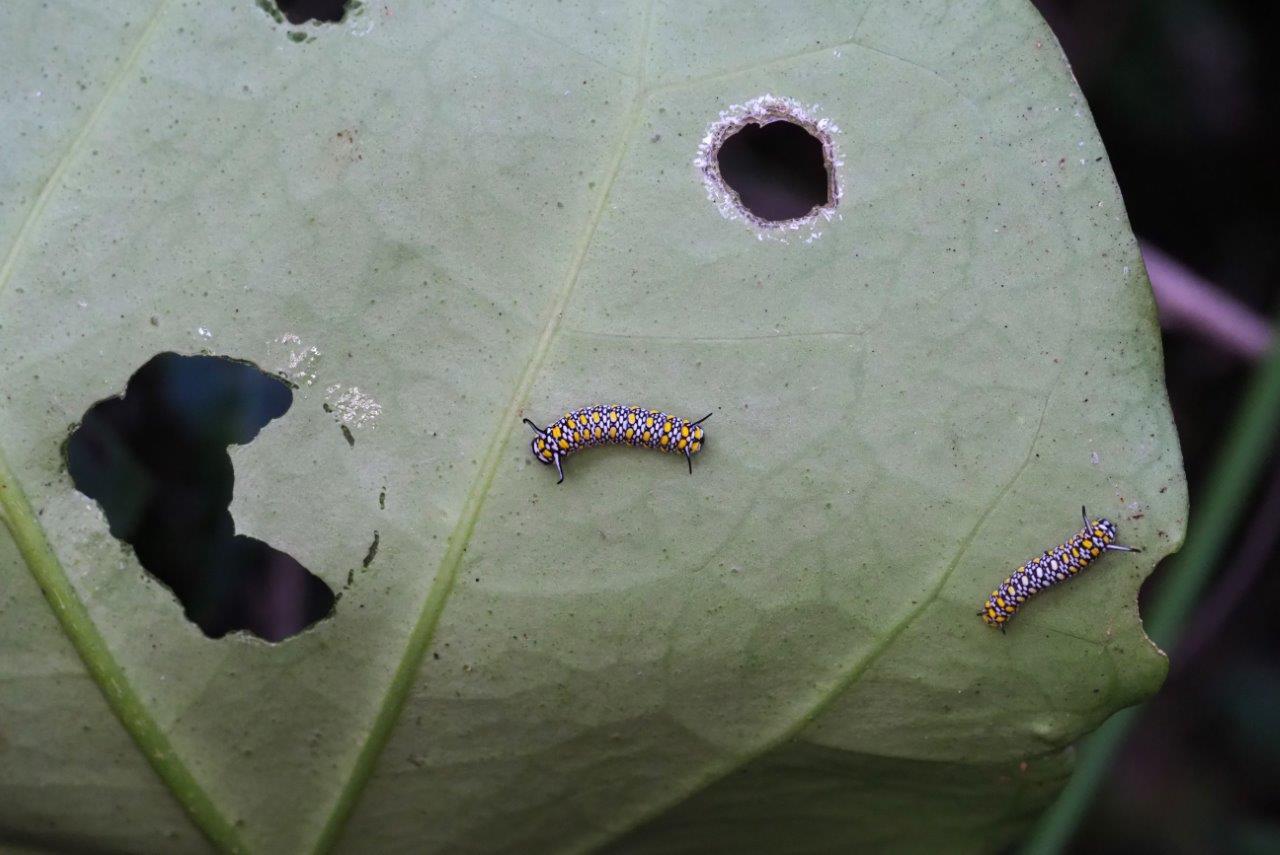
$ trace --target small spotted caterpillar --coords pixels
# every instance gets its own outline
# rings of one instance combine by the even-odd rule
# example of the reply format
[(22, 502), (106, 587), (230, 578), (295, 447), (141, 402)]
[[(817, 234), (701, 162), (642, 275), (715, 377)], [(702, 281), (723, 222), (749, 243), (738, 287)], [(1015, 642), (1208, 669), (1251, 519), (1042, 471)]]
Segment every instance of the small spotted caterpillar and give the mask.
[(560, 477), (557, 484), (564, 481), (561, 459), (578, 450), (602, 445), (623, 444), (684, 454), (692, 471), (692, 455), (698, 453), (705, 443), (705, 432), (699, 425), (712, 414), (693, 422), (658, 411), (619, 405), (599, 405), (569, 412), (545, 428), (540, 428), (528, 418), (523, 419), (537, 434), (531, 444), (533, 455), (544, 464), (555, 464)]
[(1085, 569), (1106, 551), (1140, 552), (1140, 549), (1119, 545), (1114, 542), (1117, 534), (1116, 526), (1106, 518), (1089, 519), (1084, 507), (1081, 507), (1083, 528), (1066, 542), (1029, 561), (1017, 569), (993, 592), (977, 614), (989, 625), (1004, 630), (1007, 623), (1025, 600), (1040, 590), (1067, 580)]

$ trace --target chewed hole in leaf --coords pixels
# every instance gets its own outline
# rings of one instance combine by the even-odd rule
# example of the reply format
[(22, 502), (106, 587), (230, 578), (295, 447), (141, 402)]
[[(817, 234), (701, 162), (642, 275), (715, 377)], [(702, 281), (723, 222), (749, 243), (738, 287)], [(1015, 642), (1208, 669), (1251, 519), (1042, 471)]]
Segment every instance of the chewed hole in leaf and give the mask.
[(821, 142), (804, 128), (790, 121), (780, 120), (763, 125), (747, 124), (724, 140), (717, 154), (721, 177), (746, 209), (763, 220), (778, 222), (809, 216), (815, 208), (829, 203), (829, 175)]
[(275, 4), (288, 22), (296, 25), (313, 21), (321, 23), (336, 23), (341, 21), (351, 6), (350, 0), (275, 0)]
[(766, 95), (723, 111), (704, 136), (695, 164), (700, 168), (708, 195), (726, 218), (744, 220), (764, 234), (806, 229), (816, 234), (817, 223), (833, 219), (841, 196), (839, 173), (840, 161), (835, 140), (838, 128), (828, 119), (817, 116), (816, 108), (807, 108), (792, 99)]
[(159, 353), (130, 377), (124, 395), (93, 404), (64, 446), (68, 470), (76, 488), (100, 504), (114, 536), (131, 545), (144, 569), (171, 589), (183, 605), (186, 616), (213, 638), (242, 629), (269, 641), (279, 641), (305, 629), (332, 612), (336, 597), (329, 586), (290, 556), (257, 539), (236, 533), (230, 510), (234, 476), (228, 445), (249, 443), (268, 422), (285, 414), (293, 400), (288, 384), (250, 364), (219, 357)]

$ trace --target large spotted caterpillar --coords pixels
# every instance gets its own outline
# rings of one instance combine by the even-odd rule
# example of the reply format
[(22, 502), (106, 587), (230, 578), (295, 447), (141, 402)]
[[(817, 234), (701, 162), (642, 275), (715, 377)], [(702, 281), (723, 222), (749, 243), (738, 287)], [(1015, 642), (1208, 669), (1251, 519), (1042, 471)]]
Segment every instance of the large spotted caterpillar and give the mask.
[(557, 483), (564, 481), (561, 459), (578, 450), (602, 445), (621, 444), (684, 454), (692, 474), (692, 455), (698, 453), (705, 443), (705, 432), (700, 426), (711, 414), (693, 422), (658, 411), (622, 405), (598, 405), (569, 412), (543, 429), (527, 418), (523, 419), (537, 434), (531, 444), (533, 455), (544, 464), (555, 464), (560, 477)]
[(1081, 507), (1083, 528), (1066, 542), (1027, 562), (1012, 573), (991, 595), (978, 613), (988, 625), (1004, 630), (1006, 624), (1021, 605), (1033, 594), (1071, 578), (1086, 568), (1106, 551), (1141, 552), (1139, 549), (1116, 544), (1117, 528), (1112, 522), (1104, 518), (1089, 519), (1084, 507)]

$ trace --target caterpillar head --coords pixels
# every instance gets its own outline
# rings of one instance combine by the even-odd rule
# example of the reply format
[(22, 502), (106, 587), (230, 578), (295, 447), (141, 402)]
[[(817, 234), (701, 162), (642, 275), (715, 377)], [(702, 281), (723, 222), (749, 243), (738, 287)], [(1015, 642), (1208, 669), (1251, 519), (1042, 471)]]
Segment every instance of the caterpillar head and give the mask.
[(688, 428), (688, 454), (690, 455), (698, 453), (706, 443), (706, 435), (704, 430), (700, 425), (713, 414), (709, 414), (687, 426)]
[(546, 437), (539, 433), (531, 442), (531, 449), (533, 454), (541, 463), (549, 465), (554, 461), (554, 452), (550, 443)]
[(523, 421), (534, 431), (535, 436), (531, 443), (531, 450), (534, 456), (541, 462), (548, 465), (554, 462), (556, 455), (555, 447), (552, 440), (545, 431), (526, 417)]
[(1102, 542), (1105, 546), (1116, 541), (1117, 533), (1116, 525), (1106, 518), (1098, 518), (1090, 521), (1089, 528), (1095, 538)]
[(695, 454), (699, 452), (705, 444), (706, 440), (703, 428), (699, 426), (695, 426), (690, 430), (689, 445), (690, 454)]

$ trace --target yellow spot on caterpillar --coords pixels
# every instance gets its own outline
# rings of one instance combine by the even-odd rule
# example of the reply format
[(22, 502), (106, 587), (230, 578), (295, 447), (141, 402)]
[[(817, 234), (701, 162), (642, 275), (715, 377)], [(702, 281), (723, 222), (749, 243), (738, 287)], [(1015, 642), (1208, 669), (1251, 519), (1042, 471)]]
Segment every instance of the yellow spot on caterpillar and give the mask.
[(612, 439), (617, 439), (618, 431), (616, 426), (611, 426), (608, 430), (608, 436)]
[(561, 450), (566, 450), (569, 448), (569, 444), (565, 439), (561, 439), (558, 444)]
[(572, 435), (573, 441), (576, 443), (581, 442), (582, 436), (579, 431), (575, 430)]
[(664, 446), (669, 445), (670, 441), (670, 437), (665, 434), (660, 437), (660, 444)]
[(664, 423), (662, 427), (662, 431), (668, 433), (671, 431), (673, 426), (671, 421), (667, 419)]
[(648, 443), (651, 439), (651, 432), (647, 430), (642, 433), (642, 440)]
[(680, 432), (682, 437), (688, 437), (690, 434), (690, 430), (687, 425), (683, 425)]
[(598, 423), (601, 417), (599, 412), (593, 412), (590, 416), (592, 423)]
[(633, 412), (629, 412), (627, 416), (628, 424), (635, 424), (637, 419), (637, 415)]
[(551, 432), (553, 437), (556, 439), (560, 439), (563, 433), (562, 429), (558, 426), (553, 427)]
[(701, 447), (701, 443), (696, 441), (691, 444), (690, 448), (690, 452), (695, 453), (699, 451)]
[(678, 440), (677, 444), (677, 448), (683, 450), (687, 444), (687, 440), (682, 438), (682, 439)]

